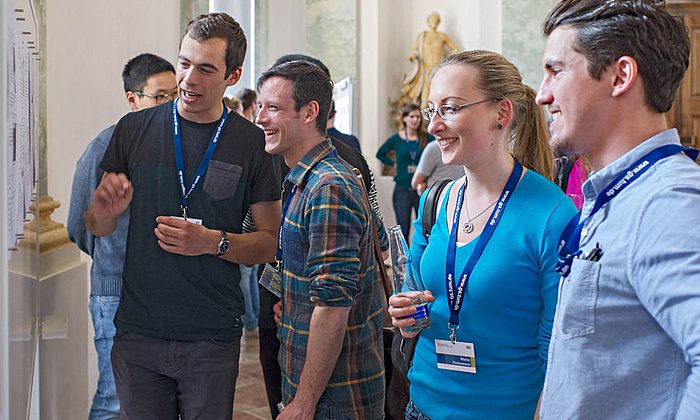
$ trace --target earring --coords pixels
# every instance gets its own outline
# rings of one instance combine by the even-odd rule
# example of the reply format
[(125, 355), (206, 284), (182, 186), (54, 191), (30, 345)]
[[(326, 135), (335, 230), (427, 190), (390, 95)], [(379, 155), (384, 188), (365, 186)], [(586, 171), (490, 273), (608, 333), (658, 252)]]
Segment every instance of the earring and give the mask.
[(503, 127), (503, 126), (500, 122), (499, 124), (498, 122), (497, 127), (499, 130), (504, 128)]

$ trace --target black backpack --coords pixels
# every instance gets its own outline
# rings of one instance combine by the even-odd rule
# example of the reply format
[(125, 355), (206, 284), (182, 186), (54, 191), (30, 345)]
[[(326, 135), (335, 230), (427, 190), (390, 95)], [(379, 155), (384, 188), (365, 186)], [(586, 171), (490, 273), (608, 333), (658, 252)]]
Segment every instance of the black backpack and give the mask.
[[(412, 364), (412, 360), (418, 337), (410, 338), (404, 338), (397, 328), (394, 334), (391, 346), (391, 358), (394, 365), (405, 379)], [(444, 178), (436, 181), (427, 192), (423, 210), (422, 221), (423, 232), (426, 240), (428, 240), (437, 215), (439, 198), (446, 185), (453, 180)]]
[(423, 233), (427, 241), (429, 238), (432, 228), (435, 223), (438, 210), (438, 206), (439, 198), (446, 185), (453, 180), (447, 178), (443, 178), (436, 181), (430, 188), (427, 193), (423, 210), (422, 222)]

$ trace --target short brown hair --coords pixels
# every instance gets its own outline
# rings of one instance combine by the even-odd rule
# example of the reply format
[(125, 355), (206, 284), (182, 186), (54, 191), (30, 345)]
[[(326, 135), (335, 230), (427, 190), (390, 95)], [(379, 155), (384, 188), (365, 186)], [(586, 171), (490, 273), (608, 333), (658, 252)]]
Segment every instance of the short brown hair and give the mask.
[(257, 89), (259, 90), (268, 79), (275, 77), (279, 77), (289, 81), (292, 85), (292, 96), (295, 103), (295, 111), (299, 111), (301, 107), (313, 101), (318, 102), (319, 110), (315, 125), (318, 132), (326, 136), (326, 126), (332, 101), (333, 91), (333, 83), (329, 75), (325, 72), (317, 65), (311, 62), (304, 60), (294, 60), (275, 65), (262, 74), (258, 80)]
[(199, 42), (214, 38), (219, 38), (225, 40), (227, 44), (225, 58), (226, 68), (225, 79), (236, 69), (242, 67), (247, 49), (247, 42), (245, 34), (237, 21), (227, 14), (223, 13), (210, 13), (199, 15), (189, 22), (181, 38), (180, 43), (186, 35)]
[(544, 36), (549, 36), (557, 27), (564, 26), (575, 28), (578, 32), (574, 50), (584, 55), (588, 63), (587, 68), (588, 72), (594, 79), (599, 80), (604, 70), (622, 56), (630, 56), (636, 60), (644, 87), (647, 105), (652, 109), (661, 113), (668, 111), (672, 105), (679, 85), (689, 64), (690, 43), (687, 29), (680, 18), (673, 16), (669, 13), (664, 1), (656, 0), (561, 0), (550, 12), (543, 25)]

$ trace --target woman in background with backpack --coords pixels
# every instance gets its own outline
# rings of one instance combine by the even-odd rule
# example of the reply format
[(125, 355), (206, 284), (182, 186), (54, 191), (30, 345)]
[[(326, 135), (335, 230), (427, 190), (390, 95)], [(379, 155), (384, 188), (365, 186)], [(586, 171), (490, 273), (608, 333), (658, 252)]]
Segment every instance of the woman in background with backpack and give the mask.
[[(413, 263), (426, 288), (425, 299), (429, 301), (431, 326), (420, 333), (408, 377), (411, 383), (411, 401), (406, 411), (406, 419), (486, 418), (493, 419), (532, 419), (543, 384), (548, 348), (556, 302), (559, 275), (555, 272), (558, 240), (565, 226), (577, 211), (572, 203), (551, 180), (553, 164), (544, 112), (535, 104), (535, 91), (523, 84), (518, 70), (501, 55), (487, 51), (468, 51), (446, 57), (432, 79), (428, 108), (422, 111), (423, 117), (430, 122), (429, 131), (438, 140), (444, 164), (463, 165), (466, 176), (449, 183), (438, 200), (436, 221), (432, 227), (429, 241), (425, 238), (421, 221), (426, 193), (420, 206), (411, 248)], [(395, 295), (390, 298), (390, 312), (395, 326), (402, 328), (412, 325), (414, 309), (406, 299)]]

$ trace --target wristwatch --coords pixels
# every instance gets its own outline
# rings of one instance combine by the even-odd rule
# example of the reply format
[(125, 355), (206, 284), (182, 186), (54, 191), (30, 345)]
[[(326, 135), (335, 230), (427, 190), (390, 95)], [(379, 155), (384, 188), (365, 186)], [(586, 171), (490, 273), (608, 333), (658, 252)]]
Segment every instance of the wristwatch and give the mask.
[(230, 241), (228, 237), (224, 231), (222, 229), (221, 234), (221, 239), (217, 246), (217, 249), (216, 256), (219, 257), (225, 254), (229, 251), (230, 247)]

